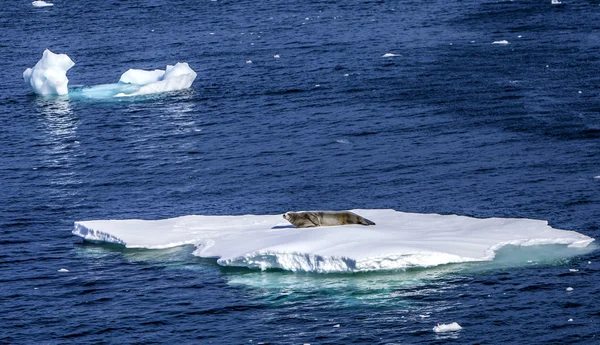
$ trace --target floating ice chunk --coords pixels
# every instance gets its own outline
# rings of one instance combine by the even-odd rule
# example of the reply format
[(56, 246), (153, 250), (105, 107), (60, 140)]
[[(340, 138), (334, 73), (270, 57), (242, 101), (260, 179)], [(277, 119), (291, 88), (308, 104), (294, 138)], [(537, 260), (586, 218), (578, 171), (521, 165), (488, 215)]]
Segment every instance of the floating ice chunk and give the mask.
[(448, 332), (457, 331), (462, 329), (462, 327), (456, 322), (454, 322), (450, 324), (439, 324), (433, 328), (433, 331), (437, 333)]
[(280, 57), (281, 56), (277, 54), (273, 56), (274, 58), (279, 59)]
[(573, 320), (571, 317), (569, 320), (568, 318), (568, 322), (573, 322)]
[(123, 92), (116, 94), (116, 97), (134, 96), (181, 90), (191, 87), (191, 86), (197, 75), (189, 66), (188, 63), (180, 63), (173, 66), (168, 64), (165, 71), (158, 70), (148, 71), (130, 69), (123, 74), (120, 79), (120, 83), (141, 85), (138, 90), (130, 93)]
[(66, 54), (56, 54), (47, 49), (43, 53), (42, 57), (33, 68), (27, 68), (23, 73), (24, 82), (29, 85), (36, 94), (43, 95), (66, 95), (68, 92), (68, 79), (66, 75), (67, 71), (75, 64)]
[(551, 0), (551, 4), (556, 5), (562, 4), (562, 2), (558, 0)]
[(395, 57), (400, 56), (399, 54), (389, 53), (385, 53), (387, 54), (382, 55), (382, 57)]
[(580, 270), (576, 269), (569, 269), (570, 272), (577, 272)]
[(568, 292), (575, 290), (571, 287), (567, 287), (566, 290), (566, 291), (570, 291)]
[(52, 3), (44, 2), (46, 1), (36, 0), (38, 1), (33, 1), (32, 4), (35, 7), (43, 7), (54, 6), (54, 4)]
[(252, 64), (252, 60), (246, 60), (247, 65), (248, 64)]
[(64, 268), (62, 268), (57, 271), (60, 272), (64, 273), (69, 272), (69, 270)]
[(492, 42), (492, 44), (496, 44), (505, 45), (510, 43), (506, 40), (501, 40), (500, 41), (496, 41)]
[(335, 328), (339, 328), (340, 326), (340, 324), (336, 324), (332, 326)]
[(156, 82), (162, 80), (165, 74), (165, 70), (157, 70), (151, 71), (135, 69), (130, 69), (122, 74), (118, 82), (133, 84), (138, 85), (144, 85)]
[(201, 216), (195, 215), (159, 220), (103, 220), (75, 222), (73, 233), (87, 240), (122, 244), (129, 248), (165, 248), (188, 244), (196, 245), (195, 256), (210, 258), (218, 258), (217, 263), (224, 266), (237, 266), (264, 269), (278, 268), (291, 271), (332, 272), (354, 272), (403, 269), (414, 267), (431, 267), (443, 264), (493, 260), (496, 251), (506, 245), (525, 246), (552, 244), (562, 244), (574, 248), (583, 248), (595, 240), (573, 231), (560, 230), (549, 227), (546, 221), (539, 220), (494, 218), (480, 219), (462, 216), (450, 215), (405, 213), (392, 210), (374, 210), (364, 209), (351, 211), (378, 223), (367, 229), (361, 225), (334, 226), (298, 229), (294, 228), (279, 215)]

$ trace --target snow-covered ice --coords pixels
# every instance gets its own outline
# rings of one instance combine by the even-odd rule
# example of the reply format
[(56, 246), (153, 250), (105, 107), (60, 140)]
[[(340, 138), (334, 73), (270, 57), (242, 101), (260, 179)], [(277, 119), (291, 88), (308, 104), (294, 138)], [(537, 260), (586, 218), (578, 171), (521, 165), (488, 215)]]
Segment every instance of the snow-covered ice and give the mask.
[(43, 53), (42, 57), (33, 68), (27, 68), (23, 73), (24, 82), (29, 85), (35, 93), (43, 96), (54, 95), (66, 95), (68, 92), (68, 79), (66, 75), (67, 71), (75, 64), (66, 54), (56, 54), (47, 49)]
[(283, 219), (281, 215), (260, 215), (214, 216), (192, 215), (160, 220), (96, 220), (75, 222), (73, 234), (90, 241), (116, 243), (131, 248), (159, 249), (189, 244), (196, 246), (194, 255), (207, 258), (218, 258), (217, 263), (224, 266), (240, 266), (263, 269), (276, 268), (293, 271), (328, 272), (352, 272), (403, 269), (413, 267), (429, 267), (451, 263), (493, 260), (497, 250), (506, 245), (525, 246), (553, 244), (563, 244), (575, 249), (588, 246), (594, 239), (573, 231), (553, 229), (543, 220), (499, 218), (478, 219), (467, 216), (407, 213), (386, 209), (359, 209), (351, 211), (376, 222), (377, 226), (348, 225), (297, 229)]
[(180, 62), (174, 65), (167, 65), (165, 70), (155, 70), (151, 71), (135, 69), (130, 69), (122, 74), (118, 83), (97, 85), (77, 88), (69, 91), (68, 84), (69, 80), (66, 76), (67, 71), (75, 64), (66, 54), (55, 54), (46, 49), (42, 57), (33, 68), (27, 68), (23, 73), (23, 78), (36, 94), (47, 96), (54, 95), (69, 95), (74, 97), (93, 98), (99, 99), (104, 98), (135, 96), (182, 90), (190, 87), (197, 76), (196, 72), (192, 70), (186, 62)]
[(457, 331), (462, 329), (462, 327), (456, 322), (452, 322), (454, 323), (446, 324), (439, 324), (433, 328), (433, 331), (437, 333), (448, 332)]
[(146, 71), (146, 70), (131, 69), (122, 74), (119, 83), (135, 85), (139, 86), (138, 90), (128, 93), (123, 92), (116, 94), (116, 97), (145, 95), (162, 92), (176, 91), (186, 89), (190, 87), (197, 76), (197, 73), (191, 69), (187, 63), (179, 63), (173, 66), (168, 64), (165, 70)]
[(32, 4), (35, 7), (43, 7), (54, 6), (54, 4), (39, 0), (35, 0), (37, 1), (33, 1)]

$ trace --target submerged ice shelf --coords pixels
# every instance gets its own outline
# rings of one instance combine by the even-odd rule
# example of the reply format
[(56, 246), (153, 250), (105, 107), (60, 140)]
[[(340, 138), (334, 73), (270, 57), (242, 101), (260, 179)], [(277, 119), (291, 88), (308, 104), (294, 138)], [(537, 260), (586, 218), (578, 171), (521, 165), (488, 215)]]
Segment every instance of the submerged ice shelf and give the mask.
[(44, 96), (61, 95), (71, 95), (75, 97), (90, 98), (96, 99), (118, 97), (127, 97), (182, 90), (190, 87), (197, 76), (196, 72), (191, 69), (187, 63), (178, 63), (173, 66), (168, 64), (165, 70), (158, 70), (150, 71), (135, 69), (130, 69), (122, 74), (118, 83), (81, 87), (69, 90), (68, 85), (67, 71), (75, 64), (66, 54), (55, 54), (46, 48), (42, 57), (33, 68), (27, 68), (23, 73), (23, 78), (36, 94)]
[(352, 211), (376, 222), (376, 226), (349, 225), (296, 229), (278, 215), (203, 216), (195, 215), (159, 220), (96, 220), (75, 222), (73, 233), (89, 241), (115, 243), (131, 248), (159, 249), (189, 244), (196, 246), (194, 255), (207, 258), (217, 258), (218, 264), (226, 266), (240, 266), (263, 269), (276, 268), (293, 271), (322, 272), (353, 272), (400, 269), (415, 267), (429, 267), (451, 263), (493, 260), (497, 250), (507, 245), (525, 246), (555, 244), (561, 244), (576, 248), (587, 247), (594, 239), (573, 231), (553, 229), (543, 220), (499, 218), (480, 219), (454, 215), (404, 213), (393, 210), (362, 209)]

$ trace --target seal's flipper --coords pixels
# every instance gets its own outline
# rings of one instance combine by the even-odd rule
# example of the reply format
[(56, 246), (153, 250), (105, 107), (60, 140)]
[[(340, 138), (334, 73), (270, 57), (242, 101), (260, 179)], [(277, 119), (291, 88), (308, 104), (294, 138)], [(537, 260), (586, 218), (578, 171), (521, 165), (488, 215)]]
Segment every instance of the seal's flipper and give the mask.
[[(307, 219), (316, 227), (321, 225), (318, 215), (315, 214), (311, 212), (308, 212), (306, 215)], [(310, 227), (312, 226), (308, 226), (306, 227)]]

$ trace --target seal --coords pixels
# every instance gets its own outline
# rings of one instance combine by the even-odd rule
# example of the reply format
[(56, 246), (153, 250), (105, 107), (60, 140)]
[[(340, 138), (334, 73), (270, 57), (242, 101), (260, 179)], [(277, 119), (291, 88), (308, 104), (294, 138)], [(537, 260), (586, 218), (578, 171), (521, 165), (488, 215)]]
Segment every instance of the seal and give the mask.
[(358, 224), (367, 226), (370, 225), (375, 225), (375, 223), (352, 212), (348, 211), (305, 211), (301, 212), (286, 212), (282, 217), (298, 228), (324, 226), (347, 225)]

